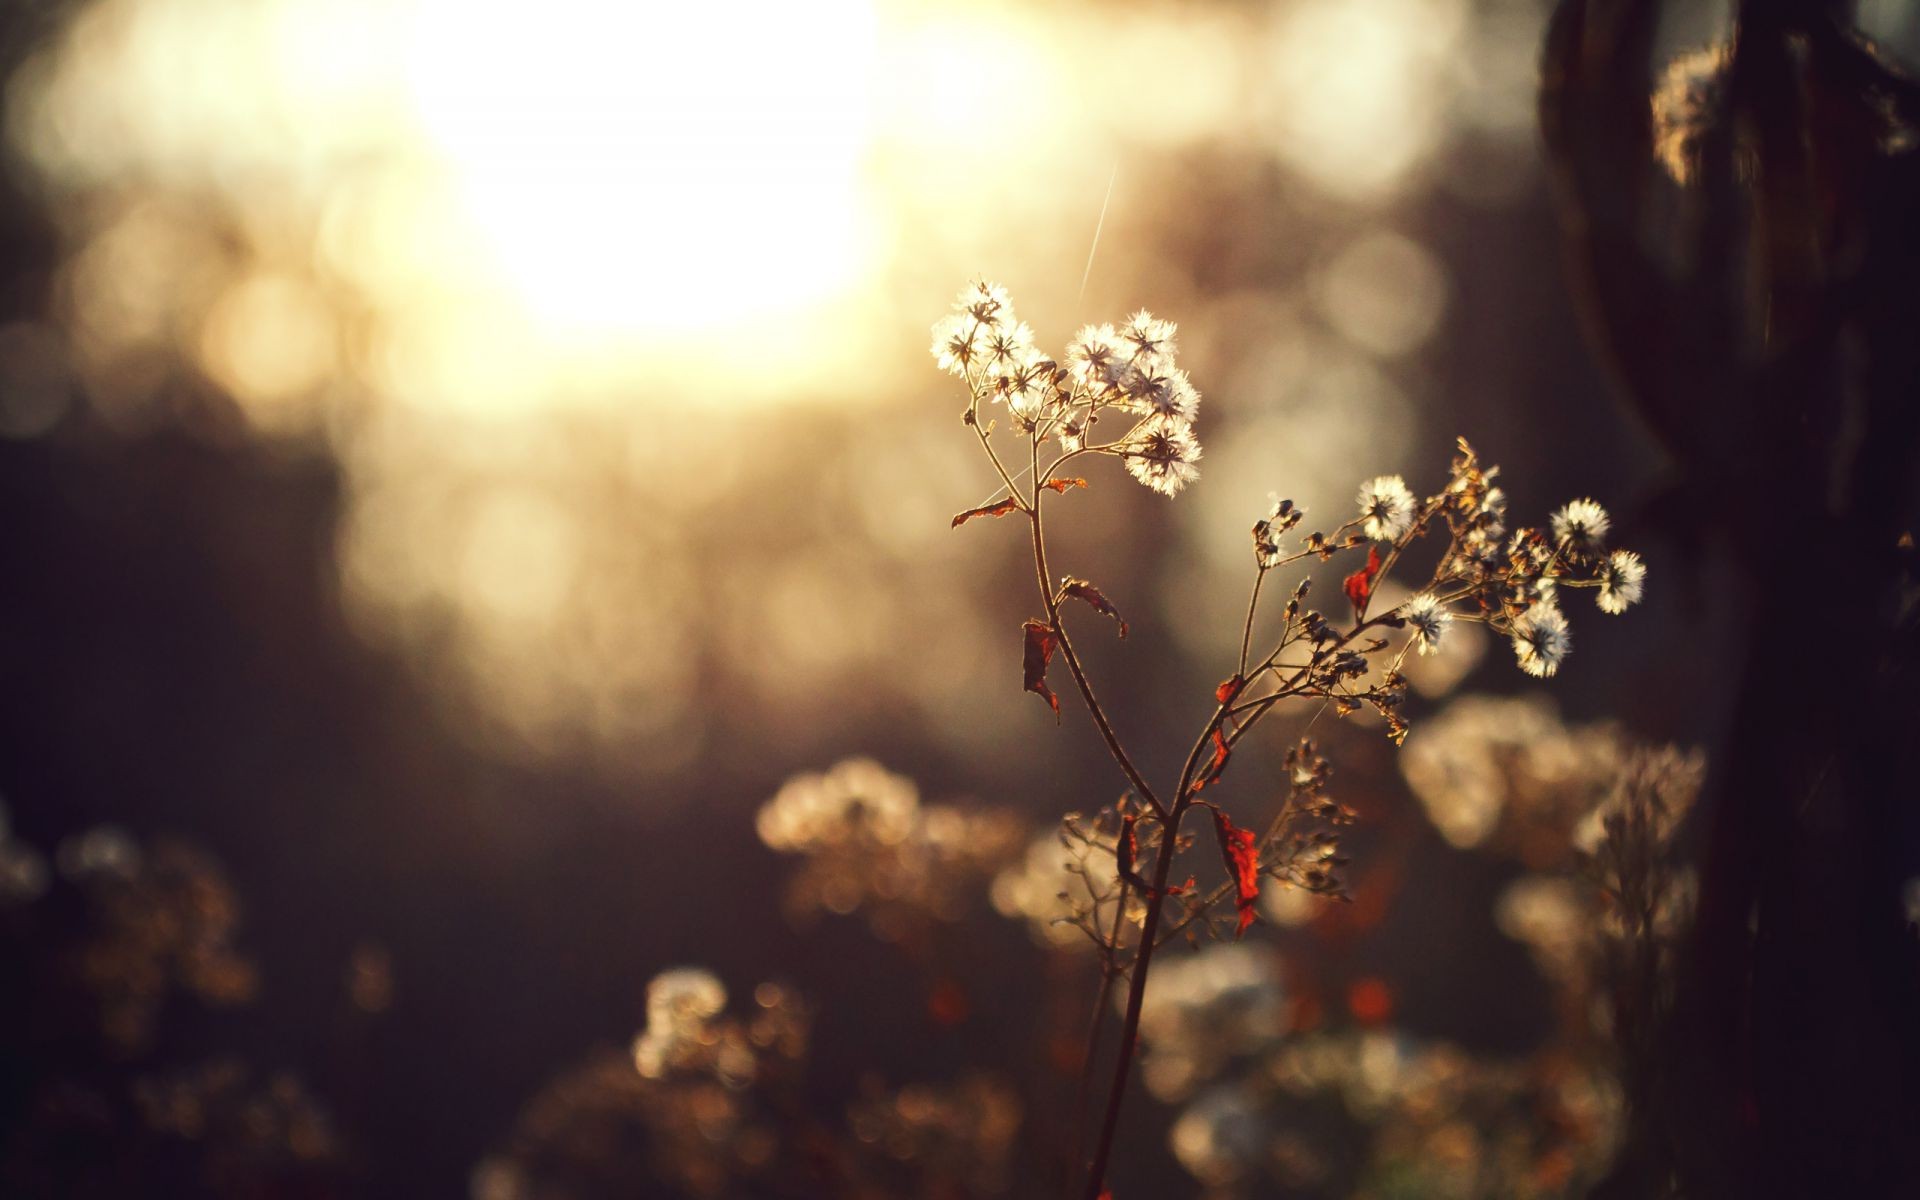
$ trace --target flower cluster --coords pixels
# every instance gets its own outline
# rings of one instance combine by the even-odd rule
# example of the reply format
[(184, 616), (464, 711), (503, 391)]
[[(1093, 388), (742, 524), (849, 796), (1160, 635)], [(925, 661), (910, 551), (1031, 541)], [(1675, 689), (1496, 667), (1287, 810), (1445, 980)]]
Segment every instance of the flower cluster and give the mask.
[[(1362, 483), (1356, 496), (1357, 516), (1331, 533), (1305, 534), (1300, 552), (1285, 554), (1277, 533), (1298, 523), (1302, 510), (1281, 499), (1253, 527), (1256, 563), (1262, 572), (1311, 556), (1327, 558), (1340, 549), (1368, 546), (1369, 564), (1346, 580), (1346, 593), (1361, 617), (1389, 571), (1420, 537), (1444, 531), (1448, 541), (1431, 579), (1405, 601), (1370, 624), (1406, 629), (1409, 638), (1399, 653), (1435, 654), (1456, 621), (1481, 622), (1510, 641), (1519, 667), (1538, 678), (1554, 675), (1571, 652), (1571, 632), (1559, 602), (1560, 588), (1593, 588), (1600, 610), (1617, 616), (1642, 598), (1647, 567), (1634, 551), (1606, 547), (1611, 518), (1593, 499), (1575, 499), (1550, 516), (1547, 533), (1534, 528), (1506, 529), (1506, 494), (1495, 484), (1499, 468), (1483, 465), (1463, 439), (1446, 487), (1436, 496), (1417, 498), (1400, 476), (1379, 476)], [(1388, 685), (1364, 694), (1344, 685), (1367, 674), (1358, 659), (1386, 645), (1349, 647), (1322, 618), (1302, 626), (1309, 639), (1319, 636), (1308, 677), (1318, 675), (1319, 691), (1389, 708), (1396, 698)], [(1390, 685), (1399, 660), (1380, 684)]]
[(789, 908), (799, 916), (823, 910), (842, 916), (862, 910), (878, 935), (898, 941), (925, 920), (951, 921), (960, 917), (976, 883), (998, 871), (1017, 854), (1026, 827), (1008, 811), (922, 804), (913, 781), (864, 758), (852, 758), (823, 772), (794, 775), (760, 810), (755, 825), (763, 843), (777, 851), (804, 856), (806, 863), (789, 886)]
[[(1088, 452), (1118, 457), (1139, 482), (1169, 496), (1197, 478), (1201, 449), (1193, 430), (1201, 396), (1175, 360), (1176, 326), (1142, 309), (1118, 324), (1087, 325), (1070, 342), (1063, 362), (1037, 349), (1030, 327), (1017, 319), (1005, 288), (980, 281), (962, 291), (952, 312), (933, 326), (932, 353), (941, 368), (965, 380), (971, 393), (966, 419), (988, 437), (992, 429), (979, 423), (982, 403), (1002, 404), (1014, 429), (1036, 445), (1050, 438), (1057, 440), (1064, 461)], [(1095, 427), (1104, 419), (1119, 421), (1123, 431), (1106, 442), (1096, 440)]]

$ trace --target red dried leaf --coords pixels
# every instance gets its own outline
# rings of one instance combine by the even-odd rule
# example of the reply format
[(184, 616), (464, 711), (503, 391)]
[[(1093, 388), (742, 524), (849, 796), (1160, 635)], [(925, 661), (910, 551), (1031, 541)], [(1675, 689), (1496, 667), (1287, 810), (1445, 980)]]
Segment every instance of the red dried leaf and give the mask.
[(1098, 588), (1086, 581), (1068, 577), (1063, 580), (1061, 595), (1080, 599), (1117, 622), (1120, 638), (1124, 639), (1128, 632), (1128, 626), (1117, 610)]
[(1376, 545), (1370, 546), (1367, 564), (1364, 568), (1346, 577), (1344, 584), (1346, 594), (1352, 605), (1356, 615), (1363, 615), (1372, 594), (1374, 580), (1383, 565)]
[(1222, 728), (1215, 726), (1212, 735), (1214, 750), (1213, 758), (1205, 774), (1194, 782), (1193, 790), (1197, 792), (1211, 785), (1219, 779), (1230, 756), (1230, 748)]
[(1024, 673), (1024, 690), (1035, 692), (1048, 702), (1055, 714), (1057, 723), (1060, 718), (1060, 704), (1057, 696), (1048, 685), (1045, 678), (1047, 669), (1058, 644), (1058, 635), (1052, 627), (1038, 620), (1029, 620), (1024, 623), (1025, 636), (1023, 669)]
[(958, 527), (967, 521), (980, 516), (1000, 517), (1019, 508), (1019, 502), (1011, 496), (996, 503), (962, 512), (953, 517), (951, 527)]
[(1197, 881), (1191, 876), (1184, 884), (1176, 885), (1169, 885), (1166, 890), (1166, 894), (1171, 897), (1189, 895), (1194, 893)]
[(1216, 808), (1214, 812), (1215, 826), (1225, 865), (1235, 884), (1236, 890), (1235, 902), (1238, 912), (1237, 939), (1253, 921), (1260, 887), (1257, 837), (1253, 831), (1236, 828), (1225, 813)]
[(1217, 702), (1222, 705), (1228, 705), (1232, 703), (1246, 686), (1246, 680), (1237, 673), (1222, 682), (1217, 686), (1215, 694)]
[(1088, 487), (1087, 481), (1083, 478), (1050, 478), (1042, 486), (1052, 489), (1059, 493), (1063, 494), (1073, 487), (1084, 488)]

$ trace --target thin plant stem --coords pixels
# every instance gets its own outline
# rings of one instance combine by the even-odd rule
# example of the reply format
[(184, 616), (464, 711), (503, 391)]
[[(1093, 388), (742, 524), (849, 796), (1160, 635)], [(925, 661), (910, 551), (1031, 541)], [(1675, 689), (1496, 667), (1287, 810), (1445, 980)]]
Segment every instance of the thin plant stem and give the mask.
[(1152, 955), (1157, 943), (1157, 932), (1166, 893), (1166, 885), (1178, 847), (1177, 826), (1186, 806), (1177, 801), (1172, 819), (1162, 833), (1138, 949), (1129, 982), (1127, 1006), (1121, 1030), (1119, 1047), (1093, 1159), (1089, 1166), (1082, 1200), (1099, 1200), (1103, 1190), (1107, 1168), (1136, 1049), (1145, 985)]
[(1260, 593), (1267, 569), (1263, 564), (1256, 573), (1245, 619), (1236, 675), (1244, 677), (1250, 648), (1252, 632)]
[[(1122, 971), (1111, 952), (1102, 957), (1102, 978), (1091, 1016), (1071, 1112), (1074, 1139), (1066, 1185), (1070, 1193), (1078, 1172), (1083, 1167), (1086, 1129), (1085, 1111), (1115, 980)], [(1111, 932), (1106, 946), (1117, 953), (1124, 933), (1128, 897), (1126, 885), (1123, 880), (1116, 896), (1116, 909)]]
[(1027, 510), (1030, 519), (1037, 582), (1059, 650), (1110, 753), (1137, 793), (1164, 822), (1168, 811), (1133, 762), (1121, 743), (1094, 691), (1060, 617), (1059, 602), (1053, 587), (1046, 557), (1042, 494), (1043, 486), (1037, 477), (1039, 443), (1037, 439), (1032, 442), (1033, 463), (1036, 473)]

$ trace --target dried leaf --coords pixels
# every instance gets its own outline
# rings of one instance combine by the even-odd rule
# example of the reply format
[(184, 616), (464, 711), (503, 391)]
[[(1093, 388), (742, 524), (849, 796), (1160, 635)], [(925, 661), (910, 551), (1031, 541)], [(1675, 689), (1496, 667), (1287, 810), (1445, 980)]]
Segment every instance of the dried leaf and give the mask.
[(1085, 488), (1089, 486), (1084, 478), (1073, 477), (1075, 478), (1050, 478), (1042, 486), (1052, 489), (1059, 493), (1063, 494), (1072, 488)]
[(962, 512), (953, 517), (951, 526), (956, 528), (971, 519), (982, 516), (999, 517), (1016, 510), (1020, 505), (1014, 497), (1008, 497), (996, 503)]
[(1128, 626), (1117, 610), (1098, 588), (1086, 581), (1068, 577), (1063, 580), (1061, 591), (1062, 597), (1074, 597), (1082, 600), (1100, 612), (1114, 619), (1118, 625), (1119, 636), (1123, 639), (1127, 636)]
[(1059, 699), (1046, 682), (1046, 672), (1058, 644), (1058, 635), (1052, 627), (1038, 620), (1028, 620), (1024, 625), (1025, 634), (1024, 649), (1024, 690), (1035, 692), (1048, 702), (1055, 714), (1057, 723), (1061, 717)]
[(1230, 756), (1230, 748), (1222, 729), (1217, 725), (1212, 732), (1212, 739), (1214, 746), (1214, 755), (1205, 774), (1193, 783), (1193, 790), (1197, 792), (1218, 781)]
[(1238, 673), (1221, 682), (1217, 687), (1215, 693), (1217, 702), (1223, 706), (1231, 704), (1246, 686), (1246, 680)]
[(1374, 580), (1381, 568), (1382, 563), (1377, 546), (1370, 546), (1367, 564), (1364, 568), (1348, 576), (1344, 582), (1345, 592), (1353, 607), (1356, 616), (1363, 616), (1372, 594)]
[(1236, 828), (1224, 812), (1216, 808), (1213, 815), (1224, 863), (1235, 884), (1235, 902), (1238, 915), (1236, 938), (1242, 935), (1255, 918), (1255, 906), (1260, 892), (1260, 879), (1257, 838), (1253, 831)]

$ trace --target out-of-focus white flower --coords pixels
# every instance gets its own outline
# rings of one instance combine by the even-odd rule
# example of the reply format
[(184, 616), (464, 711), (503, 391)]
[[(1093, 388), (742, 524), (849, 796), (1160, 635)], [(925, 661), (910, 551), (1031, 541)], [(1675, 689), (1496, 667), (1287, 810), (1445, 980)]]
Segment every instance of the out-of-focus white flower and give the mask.
[(1225, 1186), (1257, 1172), (1272, 1144), (1273, 1134), (1263, 1110), (1242, 1084), (1212, 1087), (1187, 1106), (1169, 1130), (1169, 1145), (1177, 1159), (1193, 1177), (1210, 1186)]
[(1330, 902), (1325, 896), (1284, 881), (1270, 881), (1262, 888), (1259, 901), (1261, 915), (1272, 923), (1287, 928), (1295, 928), (1305, 925), (1322, 912)]
[(1601, 567), (1599, 574), (1599, 587), (1596, 599), (1599, 608), (1605, 612), (1618, 615), (1642, 598), (1647, 568), (1637, 553), (1625, 550), (1615, 550)]
[(638, 1073), (649, 1078), (663, 1078), (688, 1049), (698, 1043), (710, 1020), (724, 1011), (727, 997), (724, 985), (714, 974), (697, 967), (679, 967), (660, 973), (649, 982), (646, 999), (647, 1025), (632, 1045), (632, 1056)]
[(1537, 677), (1549, 677), (1555, 673), (1570, 651), (1570, 633), (1567, 621), (1556, 605), (1549, 602), (1538, 602), (1512, 622), (1510, 632), (1518, 663), (1524, 671)]
[(1509, 937), (1529, 945), (1543, 970), (1556, 977), (1565, 976), (1577, 968), (1581, 956), (1583, 939), (1588, 936), (1589, 918), (1582, 885), (1572, 879), (1558, 876), (1532, 875), (1516, 880), (1506, 888), (1495, 905), (1495, 917), (1498, 927)]
[(1375, 477), (1363, 484), (1358, 493), (1358, 503), (1365, 535), (1372, 540), (1395, 540), (1411, 526), (1415, 505), (1413, 497), (1400, 475)]
[(852, 757), (821, 773), (805, 773), (792, 777), (756, 816), (756, 829), (763, 843), (773, 850), (801, 853), (818, 845), (864, 837), (888, 845), (897, 844), (913, 830), (920, 806), (917, 788), (911, 779), (888, 771), (870, 759)]
[(1125, 461), (1128, 470), (1137, 480), (1155, 491), (1171, 496), (1198, 477), (1197, 461), (1201, 456), (1201, 449), (1189, 423), (1174, 416), (1153, 416), (1141, 422), (1117, 451)]
[[(1005, 917), (1026, 920), (1035, 939), (1060, 948), (1091, 947), (1091, 943), (1071, 921), (1076, 907), (1087, 911), (1095, 928), (1108, 929), (1120, 892), (1114, 857), (1104, 850), (1080, 855), (1063, 843), (1057, 831), (1047, 831), (1033, 838), (1022, 860), (996, 874), (988, 894), (995, 910)], [(1096, 904), (1092, 897), (1095, 892), (1108, 899)]]
[(0, 904), (31, 902), (40, 898), (48, 889), (50, 875), (45, 857), (38, 850), (17, 840), (0, 841)]
[(1148, 977), (1139, 1032), (1146, 1049), (1141, 1074), (1150, 1091), (1163, 1100), (1180, 1100), (1228, 1059), (1266, 1047), (1286, 1033), (1287, 1006), (1278, 960), (1273, 950), (1249, 943), (1211, 945), (1188, 957), (1163, 963)]
[(55, 859), (59, 871), (64, 877), (76, 881), (96, 876), (128, 878), (138, 869), (141, 857), (139, 847), (127, 831), (116, 825), (102, 825), (63, 840), (56, 850)]
[(1610, 520), (1604, 508), (1593, 500), (1584, 498), (1570, 502), (1551, 516), (1552, 537), (1556, 544), (1568, 542), (1575, 551), (1594, 553), (1601, 549), (1610, 526)]
[(1405, 603), (1398, 611), (1411, 635), (1411, 644), (1424, 656), (1438, 652), (1442, 637), (1454, 619), (1454, 615), (1441, 605), (1437, 597), (1430, 593), (1421, 593)]
[(646, 1001), (649, 1028), (656, 1026), (682, 1028), (699, 1025), (724, 1010), (727, 996), (724, 984), (708, 970), (696, 967), (678, 967), (659, 973), (648, 983)]

